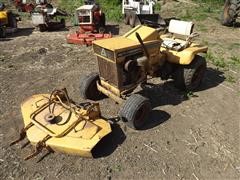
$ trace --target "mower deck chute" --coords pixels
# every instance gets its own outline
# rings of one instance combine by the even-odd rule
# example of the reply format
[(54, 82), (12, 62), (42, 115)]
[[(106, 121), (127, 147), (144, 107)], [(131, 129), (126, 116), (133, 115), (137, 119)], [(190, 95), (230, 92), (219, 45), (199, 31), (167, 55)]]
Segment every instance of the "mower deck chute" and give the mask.
[(28, 140), (36, 147), (35, 151), (24, 159), (27, 160), (37, 155), (44, 149), (82, 156), (83, 157), (92, 157), (92, 150), (102, 138), (111, 132), (111, 125), (104, 119), (102, 119), (99, 104), (89, 102), (85, 103), (77, 104), (71, 101), (68, 96), (66, 90), (57, 90), (51, 94), (46, 94), (34, 95), (26, 100), (21, 107), (24, 123), (25, 125), (20, 134), (20, 138), (12, 143), (12, 145), (22, 140), (27, 136)]

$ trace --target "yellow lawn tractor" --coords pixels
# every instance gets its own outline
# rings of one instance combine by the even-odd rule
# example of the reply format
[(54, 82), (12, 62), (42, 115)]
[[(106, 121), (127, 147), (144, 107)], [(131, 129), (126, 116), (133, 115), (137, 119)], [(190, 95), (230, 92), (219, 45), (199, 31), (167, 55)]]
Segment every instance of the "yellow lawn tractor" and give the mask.
[(93, 45), (93, 49), (96, 56), (99, 68), (99, 73), (92, 73), (81, 78), (80, 83), (80, 94), (83, 99), (89, 99), (94, 100), (99, 99), (102, 95), (106, 95), (122, 106), (119, 113), (120, 118), (130, 127), (134, 129), (141, 129), (143, 125), (147, 122), (148, 115), (151, 110), (151, 104), (149, 99), (139, 94), (131, 94), (138, 85), (144, 85), (147, 81), (147, 77), (161, 77), (162, 80), (173, 79), (177, 88), (192, 91), (199, 87), (206, 70), (206, 59), (198, 54), (203, 53), (207, 53), (208, 47), (192, 42), (193, 38), (199, 35), (193, 32), (194, 23), (176, 20), (171, 20), (168, 29), (169, 34), (160, 34), (164, 28), (160, 27), (156, 29), (142, 25), (136, 27), (121, 37), (94, 41)]
[(17, 31), (17, 21), (18, 21), (21, 19), (17, 17), (19, 16), (17, 15), (12, 12), (5, 9), (5, 7), (4, 3), (0, 3), (0, 38), (5, 38), (7, 33), (13, 33)]

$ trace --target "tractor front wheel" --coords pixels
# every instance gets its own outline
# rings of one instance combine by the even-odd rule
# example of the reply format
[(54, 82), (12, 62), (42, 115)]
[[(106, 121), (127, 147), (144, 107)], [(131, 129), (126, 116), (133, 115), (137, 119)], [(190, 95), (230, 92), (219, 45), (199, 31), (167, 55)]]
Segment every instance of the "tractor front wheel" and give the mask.
[(120, 118), (131, 128), (136, 129), (141, 129), (146, 122), (150, 111), (151, 111), (151, 104), (148, 98), (142, 96), (138, 94), (132, 94), (126, 101), (122, 108), (120, 109), (119, 114)]
[(80, 94), (81, 98), (86, 99), (95, 100), (99, 100), (101, 96), (102, 98), (102, 93), (98, 91), (97, 87), (97, 83), (100, 79), (98, 74), (96, 73), (91, 73), (91, 74), (81, 77), (80, 82)]
[(205, 73), (206, 69), (206, 61), (203, 57), (196, 55), (192, 62), (188, 65), (179, 65), (173, 75), (174, 82), (176, 87), (182, 90), (192, 91), (198, 88), (201, 83)]
[(5, 38), (6, 36), (6, 32), (5, 27), (0, 27), (0, 38)]

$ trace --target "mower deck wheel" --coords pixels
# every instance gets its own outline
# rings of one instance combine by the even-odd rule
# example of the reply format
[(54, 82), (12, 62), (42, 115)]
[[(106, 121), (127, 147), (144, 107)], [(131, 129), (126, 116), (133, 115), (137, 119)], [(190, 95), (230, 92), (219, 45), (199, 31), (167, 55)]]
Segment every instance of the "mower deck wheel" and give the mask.
[(142, 96), (138, 94), (133, 94), (127, 99), (125, 103), (120, 110), (119, 113), (120, 118), (131, 128), (136, 129), (141, 129), (146, 122), (150, 111), (151, 111), (151, 104), (148, 98)]
[(176, 87), (183, 90), (191, 91), (197, 89), (201, 83), (205, 73), (206, 69), (206, 60), (202, 56), (196, 55), (192, 62), (188, 65), (178, 65), (178, 66), (174, 74), (173, 75), (174, 82)]
[(97, 87), (97, 83), (100, 79), (98, 73), (91, 73), (91, 74), (81, 77), (80, 82), (80, 94), (81, 98), (86, 99), (94, 100), (98, 100), (102, 97), (102, 93), (98, 91)]

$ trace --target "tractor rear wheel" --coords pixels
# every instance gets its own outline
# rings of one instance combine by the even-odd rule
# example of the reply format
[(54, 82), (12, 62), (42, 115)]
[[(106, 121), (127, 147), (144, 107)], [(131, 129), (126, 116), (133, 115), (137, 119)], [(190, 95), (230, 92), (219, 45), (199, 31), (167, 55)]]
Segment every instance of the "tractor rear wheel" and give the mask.
[(46, 31), (47, 30), (47, 26), (44, 24), (40, 24), (39, 27), (39, 31), (42, 32)]
[(192, 91), (198, 88), (201, 83), (205, 73), (206, 69), (206, 61), (203, 57), (196, 55), (192, 62), (188, 65), (179, 65), (173, 75), (174, 82), (176, 87), (182, 90)]
[(129, 19), (129, 23), (132, 28), (134, 28), (135, 27), (136, 15), (135, 13), (131, 13)]
[(103, 96), (101, 92), (98, 91), (97, 87), (97, 83), (100, 79), (98, 73), (91, 73), (91, 74), (81, 77), (80, 82), (80, 94), (81, 98), (86, 99), (94, 100), (98, 100)]
[(8, 14), (8, 27), (13, 28), (17, 28), (17, 20), (15, 15), (11, 12)]
[(127, 14), (124, 14), (124, 21), (125, 25), (129, 25), (130, 14), (129, 13), (125, 13)]
[(5, 27), (0, 27), (0, 38), (5, 38), (6, 36), (6, 32)]
[(235, 22), (237, 17), (240, 10), (240, 0), (226, 0), (225, 5), (224, 3), (224, 8), (223, 12), (221, 16), (221, 21), (222, 25), (227, 26), (233, 26)]
[(60, 23), (62, 27), (63, 28), (67, 27), (66, 26), (65, 18), (64, 20), (63, 17), (60, 21)]
[(100, 18), (100, 27), (105, 27), (106, 25), (106, 20), (105, 13), (102, 13), (101, 17)]
[(150, 111), (151, 111), (151, 104), (148, 98), (142, 96), (138, 94), (132, 94), (126, 101), (122, 108), (120, 109), (119, 114), (120, 118), (131, 128), (136, 129), (141, 129), (146, 122)]

